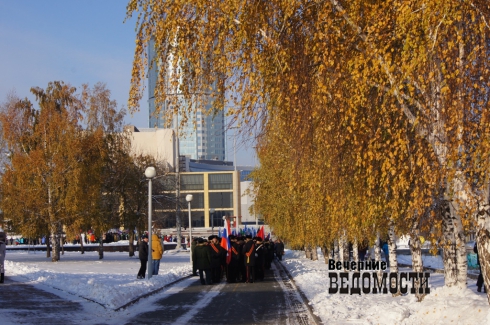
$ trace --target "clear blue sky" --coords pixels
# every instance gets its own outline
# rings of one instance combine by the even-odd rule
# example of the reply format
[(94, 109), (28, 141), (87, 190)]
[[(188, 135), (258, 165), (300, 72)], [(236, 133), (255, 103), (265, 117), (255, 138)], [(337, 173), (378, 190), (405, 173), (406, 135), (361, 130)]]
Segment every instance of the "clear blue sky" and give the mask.
[[(27, 97), (34, 101), (29, 89), (38, 86), (44, 89), (50, 81), (61, 80), (78, 88), (86, 82), (91, 86), (100, 81), (105, 83), (119, 106), (127, 106), (135, 39), (135, 18), (125, 22), (127, 0), (0, 0), (0, 102), (4, 102), (9, 91), (15, 91), (19, 97)], [(127, 114), (126, 123), (146, 128), (148, 124), (147, 93), (142, 101), (140, 111), (133, 115)], [(255, 165), (253, 150), (237, 145), (237, 165)], [(227, 159), (233, 161), (233, 136), (228, 138)]]

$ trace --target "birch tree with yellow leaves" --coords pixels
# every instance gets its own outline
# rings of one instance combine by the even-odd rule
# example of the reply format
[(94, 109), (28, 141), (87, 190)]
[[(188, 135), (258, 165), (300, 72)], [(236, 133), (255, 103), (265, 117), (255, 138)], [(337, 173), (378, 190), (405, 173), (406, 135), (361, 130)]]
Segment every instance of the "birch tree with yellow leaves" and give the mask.
[[(160, 63), (174, 60), (174, 65), (161, 64), (156, 98), (160, 102), (167, 100), (165, 81), (169, 67), (179, 67), (178, 85), (183, 95), (207, 91), (223, 98), (212, 108), (235, 107), (227, 112), (244, 128), (258, 121), (263, 127), (263, 148), (274, 148), (277, 160), (285, 163), (292, 174), (287, 179), (294, 211), (326, 212), (326, 219), (334, 230), (359, 224), (359, 218), (385, 231), (390, 220), (403, 231), (406, 224), (415, 224), (430, 208), (429, 200), (441, 208), (440, 213), (428, 214), (440, 222), (443, 235), (438, 241), (444, 249), (445, 285), (465, 288), (467, 271), (465, 244), (465, 233), (471, 226), (475, 227), (485, 283), (490, 283), (490, 207), (489, 196), (490, 130), (488, 102), (490, 73), (488, 62), (490, 30), (490, 8), (484, 0), (464, 1), (428, 0), (396, 1), (331, 0), (321, 1), (292, 0), (284, 1), (169, 1), (131, 0), (127, 7), (129, 17), (138, 12), (136, 45), (129, 108), (135, 110), (142, 95), (148, 64), (146, 52), (151, 37)], [(303, 229), (311, 237), (327, 229), (310, 227), (317, 221), (308, 219), (307, 223), (298, 223), (294, 228), (295, 219), (282, 226), (285, 232)], [(199, 107), (180, 107), (177, 102), (174, 110), (165, 113), (188, 112)], [(304, 200), (303, 193), (322, 194), (319, 200)], [(313, 164), (316, 155), (323, 157), (324, 163)], [(311, 173), (329, 175), (316, 181)], [(289, 153), (282, 160), (280, 143)], [(304, 215), (294, 213), (286, 218), (299, 218)], [(354, 197), (359, 197), (358, 203), (348, 202)], [(272, 168), (272, 160), (263, 167)], [(263, 178), (273, 170), (264, 170)], [(363, 185), (367, 195), (360, 195)], [(333, 181), (325, 185), (318, 182)]]
[[(110, 93), (103, 84), (97, 84), (92, 88), (82, 87), (82, 93), (77, 93), (75, 88), (62, 82), (49, 82), (45, 90), (38, 87), (30, 89), (36, 97), (39, 108), (35, 107), (29, 100), (11, 96), (6, 103), (1, 106), (0, 117), (4, 139), (11, 159), (1, 174), (1, 209), (16, 227), (17, 231), (25, 235), (47, 235), (51, 237), (52, 262), (60, 260), (60, 239), (64, 227), (77, 233), (82, 226), (92, 227), (100, 237), (105, 230), (118, 226), (123, 222), (119, 216), (120, 196), (123, 191), (126, 196), (144, 196), (140, 193), (129, 193), (121, 188), (130, 187), (127, 175), (117, 170), (124, 165), (134, 165), (129, 152), (128, 138), (121, 132), (124, 112), (118, 109), (115, 101), (110, 99)], [(141, 177), (139, 173), (133, 177)]]

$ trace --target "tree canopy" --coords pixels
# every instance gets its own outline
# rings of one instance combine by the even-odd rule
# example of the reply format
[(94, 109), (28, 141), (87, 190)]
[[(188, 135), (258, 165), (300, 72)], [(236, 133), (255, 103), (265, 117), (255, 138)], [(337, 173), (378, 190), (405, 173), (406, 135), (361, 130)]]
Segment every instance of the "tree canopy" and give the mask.
[(145, 222), (140, 212), (145, 208), (144, 204), (137, 205), (128, 203), (135, 201), (145, 202), (146, 194), (141, 191), (142, 166), (140, 161), (155, 163), (148, 157), (132, 157), (130, 150), (130, 139), (128, 133), (123, 131), (123, 121), (124, 113), (110, 97), (110, 92), (101, 82), (93, 86), (84, 85), (78, 94), (75, 88), (62, 82), (49, 82), (47, 89), (37, 87), (30, 90), (36, 96), (37, 108), (28, 100), (11, 95), (2, 106), (0, 117), (5, 142), (10, 161), (6, 164), (2, 173), (1, 191), (2, 197), (0, 204), (2, 210), (17, 232), (30, 237), (51, 235), (54, 262), (59, 260), (59, 244), (62, 231), (70, 235), (79, 234), (80, 229), (92, 229), (99, 235), (112, 228), (119, 228), (122, 224), (133, 228)]
[[(205, 91), (214, 92), (216, 97), (230, 94), (214, 106), (215, 111), (230, 107), (227, 111), (241, 126), (260, 125), (263, 129), (257, 140), (261, 165), (254, 176), (257, 196), (257, 207), (278, 233), (296, 245), (329, 243), (344, 228), (355, 237), (364, 234), (376, 235), (373, 227), (384, 232), (393, 223), (399, 234), (408, 232), (415, 225), (433, 233), (446, 232), (435, 239), (445, 247), (446, 266), (457, 265), (453, 276), (446, 276), (446, 285), (466, 286), (466, 254), (464, 236), (469, 227), (477, 225), (481, 261), (490, 261), (489, 166), (489, 82), (490, 8), (486, 1), (413, 0), (409, 1), (274, 0), (270, 1), (169, 1), (131, 0), (127, 6), (128, 16), (138, 12), (136, 44), (129, 108), (135, 110), (142, 93), (148, 65), (159, 64), (156, 101), (173, 100), (166, 83), (171, 82), (185, 96)], [(179, 107), (177, 102), (174, 109), (166, 114), (188, 113), (199, 106)], [(157, 55), (157, 62), (149, 62), (146, 53), (151, 40)], [(490, 268), (484, 268), (485, 281), (490, 280)]]

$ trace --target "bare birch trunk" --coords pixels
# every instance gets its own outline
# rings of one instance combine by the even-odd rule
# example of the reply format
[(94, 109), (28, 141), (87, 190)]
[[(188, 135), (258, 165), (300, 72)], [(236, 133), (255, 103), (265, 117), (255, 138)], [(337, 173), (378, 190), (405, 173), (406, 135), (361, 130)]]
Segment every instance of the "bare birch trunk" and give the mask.
[(56, 262), (60, 260), (60, 250), (58, 236), (58, 228), (56, 224), (52, 224), (51, 227), (51, 233), (52, 253), (52, 262)]
[(324, 257), (325, 264), (328, 264), (328, 260), (330, 259), (330, 251), (327, 245), (323, 245), (321, 248), (322, 253)]
[(349, 243), (345, 238), (344, 243), (343, 253), (344, 255), (343, 260), (346, 261), (350, 261), (350, 254), (349, 247)]
[(103, 237), (103, 232), (101, 232), (101, 235), (99, 239), (99, 259), (103, 259), (104, 255)]
[(307, 245), (305, 245), (304, 248), (305, 253), (305, 257), (308, 259), (311, 259), (312, 258), (311, 254), (312, 256), (311, 250), (311, 246)]
[[(396, 238), (394, 228), (394, 224), (390, 221), (390, 226), (388, 232), (388, 238), (387, 245), (388, 243), (389, 256), (387, 257), (389, 260), (390, 269), (390, 273), (394, 273), (398, 274), (397, 250), (396, 242)], [(400, 286), (397, 286), (397, 292), (392, 296), (397, 296), (401, 295), (400, 288)], [(396, 285), (396, 279), (392, 279), (393, 285)]]
[(394, 228), (394, 224), (391, 224), (389, 228), (388, 235), (388, 242), (389, 256), (388, 256), (390, 268), (390, 272), (393, 273), (398, 273), (397, 249), (396, 242), (396, 238)]
[(51, 257), (51, 251), (50, 242), (49, 235), (48, 237), (45, 242), (46, 242), (46, 257), (49, 258)]
[(334, 246), (333, 259), (336, 261), (340, 261), (339, 246), (339, 241), (337, 240), (334, 241)]
[[(357, 237), (356, 239), (355, 237), (353, 244), (353, 261), (354, 261), (358, 262), (359, 260), (358, 242), (358, 241)], [(357, 268), (356, 270), (358, 271)]]
[[(379, 232), (377, 232), (374, 248), (374, 257), (376, 263), (377, 261), (379, 266), (381, 263), (381, 256), (380, 237)], [(379, 281), (381, 282), (382, 278), (382, 272), (381, 267), (377, 272)]]
[(133, 257), (135, 255), (134, 242), (134, 231), (132, 230), (130, 230), (129, 237), (129, 257)]
[(313, 261), (317, 261), (318, 259), (317, 247), (315, 246), (313, 246), (311, 252), (312, 256), (311, 254), (311, 258)]
[(64, 239), (62, 233), (60, 236), (60, 241), (61, 255), (64, 255)]
[[(410, 248), (412, 260), (412, 266), (413, 272), (423, 272), (423, 263), (421, 251), (420, 233), (419, 232), (418, 225), (415, 225), (412, 229), (410, 236), (409, 248)], [(425, 294), (419, 294), (420, 283), (421, 284), (418, 278), (414, 282), (414, 287), (416, 291), (415, 295), (418, 302), (421, 302), (425, 296)]]
[(484, 214), (480, 214), (478, 217), (478, 229), (476, 238), (478, 251), (478, 255), (481, 269), (481, 273), (483, 278), (483, 283), (487, 293), (487, 300), (490, 305), (490, 285), (489, 287), (490, 280), (490, 223), (489, 212), (487, 209)]
[(490, 305), (490, 302), (490, 230), (490, 184), (489, 182), (486, 188), (482, 194), (483, 199), (481, 203), (477, 217), (477, 227), (476, 238), (481, 274), (483, 278), (483, 283), (487, 293), (487, 300)]
[(443, 218), (443, 231), (445, 243), (443, 247), (444, 251), (443, 257), (445, 280), (445, 285), (449, 287), (456, 286), (464, 290), (467, 286), (466, 282), (467, 278), (467, 255), (465, 245), (465, 241), (461, 219), (456, 212), (457, 210), (454, 206), (454, 202), (449, 202), (445, 200), (442, 216)]
[(80, 234), (80, 244), (81, 254), (84, 254), (84, 244), (85, 236), (82, 236), (82, 234)]
[(348, 251), (347, 246), (346, 239), (345, 235), (341, 235), (339, 241), (339, 261), (342, 262), (342, 270), (344, 270), (344, 262), (348, 261), (348, 257), (346, 260), (346, 255), (345, 251), (347, 250), (347, 257), (348, 255)]

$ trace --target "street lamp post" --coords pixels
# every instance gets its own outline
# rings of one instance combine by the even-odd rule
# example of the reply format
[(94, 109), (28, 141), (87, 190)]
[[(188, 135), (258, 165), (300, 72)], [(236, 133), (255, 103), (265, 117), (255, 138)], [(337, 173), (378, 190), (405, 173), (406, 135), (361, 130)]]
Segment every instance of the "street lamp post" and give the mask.
[(215, 209), (213, 208), (210, 209), (211, 223), (212, 231), (212, 235), (214, 235), (214, 217)]
[[(192, 240), (192, 231), (191, 214), (191, 201), (193, 200), (193, 196), (192, 194), (188, 194), (186, 197), (186, 201), (188, 202), (188, 206), (189, 222), (189, 244), (191, 244)], [(190, 254), (190, 260), (192, 266), (192, 254)]]
[(156, 171), (154, 167), (147, 167), (145, 171), (145, 175), (148, 180), (148, 247), (149, 245), (148, 254), (148, 280), (151, 278), (153, 269), (152, 266), (152, 180), (156, 175)]

